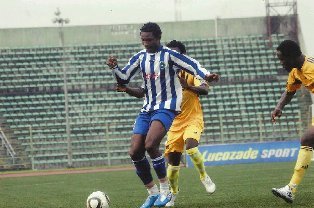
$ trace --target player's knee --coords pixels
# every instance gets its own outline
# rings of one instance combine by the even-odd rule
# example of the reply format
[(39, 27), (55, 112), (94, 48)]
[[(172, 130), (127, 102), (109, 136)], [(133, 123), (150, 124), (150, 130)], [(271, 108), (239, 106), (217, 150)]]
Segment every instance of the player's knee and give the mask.
[(131, 148), (129, 151), (129, 155), (132, 160), (134, 161), (141, 160), (139, 159), (143, 158), (144, 155), (140, 152), (136, 150)]
[(150, 154), (151, 153), (155, 153), (153, 152), (158, 151), (158, 145), (157, 145), (152, 142), (146, 142), (145, 145), (145, 150)]
[(168, 159), (168, 163), (173, 166), (179, 166), (181, 158), (181, 153), (175, 152), (171, 152), (170, 154), (169, 152), (167, 159)]
[(135, 152), (130, 150), (129, 153), (130, 158), (134, 161), (138, 159), (137, 158)]
[(314, 148), (314, 128), (309, 128), (311, 129), (308, 129), (302, 137), (301, 140), (301, 145), (304, 146), (309, 146), (313, 148)]
[(152, 153), (156, 151), (156, 149), (159, 149), (154, 146), (156, 145), (150, 144), (145, 144), (145, 148), (148, 153)]
[(186, 150), (191, 149), (199, 146), (197, 145), (199, 144), (197, 140), (191, 138), (190, 140), (190, 138), (186, 140)]
[(132, 161), (135, 154), (135, 152), (134, 151), (130, 149), (129, 151), (129, 155), (132, 159)]

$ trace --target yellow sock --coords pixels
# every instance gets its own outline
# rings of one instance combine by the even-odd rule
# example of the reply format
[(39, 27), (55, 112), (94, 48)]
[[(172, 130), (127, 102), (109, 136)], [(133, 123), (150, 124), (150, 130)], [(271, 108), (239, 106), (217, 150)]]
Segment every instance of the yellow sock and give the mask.
[(173, 166), (169, 164), (167, 168), (167, 176), (170, 184), (171, 190), (171, 191), (173, 194), (177, 194), (179, 190), (178, 186), (178, 182), (180, 166)]
[(309, 166), (310, 165), (313, 154), (313, 148), (308, 146), (301, 146), (300, 149), (297, 160), (294, 170), (294, 172), (290, 182), (289, 185), (292, 189), (293, 192), (295, 192), (298, 185), (299, 185), (303, 178), (306, 170)]
[(190, 156), (191, 160), (196, 168), (199, 172), (200, 176), (200, 179), (203, 180), (205, 178), (206, 174), (204, 163), (203, 157), (199, 151), (197, 147), (195, 147), (190, 149), (189, 149), (186, 151), (189, 156)]

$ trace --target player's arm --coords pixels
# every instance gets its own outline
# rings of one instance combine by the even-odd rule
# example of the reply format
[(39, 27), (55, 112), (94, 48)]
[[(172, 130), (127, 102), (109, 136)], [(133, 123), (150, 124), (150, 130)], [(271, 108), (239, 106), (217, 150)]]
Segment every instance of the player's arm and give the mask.
[(207, 95), (209, 91), (209, 85), (204, 81), (199, 84), (201, 85), (196, 86), (192, 85), (188, 85), (187, 81), (184, 76), (177, 76), (179, 77), (182, 88), (185, 89), (189, 90), (199, 95)]
[(193, 86), (191, 86), (191, 90), (198, 94), (199, 95), (208, 95), (209, 91), (209, 85), (207, 81), (198, 79), (199, 78), (194, 77), (193, 80)]
[(278, 117), (278, 118), (282, 115), (282, 111), (287, 104), (290, 103), (297, 90), (298, 90), (301, 88), (301, 84), (302, 84), (300, 80), (296, 79), (295, 75), (292, 70), (292, 72), (289, 73), (287, 81), (286, 89), (284, 93), (282, 95), (271, 115), (272, 122), (276, 122), (276, 118)]
[(204, 68), (203, 68), (199, 62), (192, 58), (188, 56), (178, 53), (174, 51), (169, 51), (169, 52), (171, 59), (176, 66), (180, 68), (189, 73), (199, 77), (209, 82), (216, 81), (220, 80), (219, 79), (219, 75), (215, 73), (211, 73)]
[(278, 117), (278, 118), (282, 115), (282, 111), (287, 104), (291, 102), (292, 99), (296, 92), (297, 91), (292, 91), (290, 92), (286, 90), (282, 95), (275, 108), (272, 112), (271, 115), (272, 122), (276, 122), (276, 118)]
[(140, 87), (136, 88), (128, 87), (130, 86), (121, 85), (117, 84), (116, 90), (119, 92), (125, 92), (130, 95), (134, 97), (141, 98), (143, 98), (145, 94), (145, 93), (144, 89)]
[(209, 90), (209, 86), (205, 84), (203, 84), (199, 86), (189, 86), (188, 89), (199, 95), (208, 95)]
[(133, 77), (138, 73), (140, 69), (139, 64), (140, 61), (139, 58), (141, 54), (142, 53), (138, 53), (131, 58), (126, 66), (121, 69), (118, 65), (118, 62), (116, 57), (111, 56), (107, 59), (106, 63), (109, 67), (110, 69), (114, 71), (117, 82), (121, 85), (123, 85), (128, 84)]

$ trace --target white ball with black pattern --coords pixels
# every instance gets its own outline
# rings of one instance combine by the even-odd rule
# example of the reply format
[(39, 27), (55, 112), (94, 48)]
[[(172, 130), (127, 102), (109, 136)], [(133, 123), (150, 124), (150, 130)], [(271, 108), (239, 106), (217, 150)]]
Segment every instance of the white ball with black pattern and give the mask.
[(105, 193), (101, 191), (96, 191), (92, 193), (88, 196), (86, 203), (86, 208), (109, 208), (110, 202), (109, 196)]

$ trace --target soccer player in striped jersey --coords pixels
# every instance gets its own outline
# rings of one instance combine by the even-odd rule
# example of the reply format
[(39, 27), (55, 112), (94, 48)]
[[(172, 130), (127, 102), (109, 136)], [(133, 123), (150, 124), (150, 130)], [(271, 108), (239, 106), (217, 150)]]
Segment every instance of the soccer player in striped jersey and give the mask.
[[(285, 40), (281, 42), (277, 48), (277, 56), (281, 63), (284, 69), (289, 73), (287, 81), (286, 89), (282, 95), (271, 115), (272, 122), (276, 122), (276, 118), (281, 116), (285, 105), (289, 104), (298, 89), (303, 85), (312, 93), (314, 93), (314, 58), (303, 55), (299, 46), (297, 43), (291, 40)], [(296, 163), (294, 168), (294, 172), (290, 181), (287, 185), (281, 188), (273, 188), (272, 193), (277, 196), (280, 197), (289, 203), (293, 202), (297, 188), (304, 176), (306, 171), (310, 165), (313, 154), (314, 140), (314, 128), (312, 125), (303, 135), (300, 140), (301, 145), (300, 148)]]
[[(163, 207), (172, 199), (172, 194), (169, 189), (165, 160), (159, 149), (160, 143), (171, 125), (175, 116), (180, 110), (182, 99), (182, 87), (177, 76), (178, 68), (183, 68), (189, 73), (196, 75), (205, 80), (210, 81), (218, 80), (219, 76), (206, 70), (195, 60), (189, 57), (176, 52), (160, 44), (161, 36), (162, 33), (158, 24), (149, 22), (143, 25), (140, 31), (140, 35), (142, 43), (145, 48), (136, 54), (131, 58), (126, 66), (122, 68), (118, 67), (117, 60), (115, 57), (109, 57), (107, 61), (107, 65), (114, 70), (117, 81), (119, 85), (124, 85), (129, 83), (136, 74), (141, 73), (145, 95), (144, 98), (144, 104), (136, 120), (133, 130), (133, 134), (131, 140), (131, 145), (129, 153), (135, 167), (137, 174), (147, 189), (149, 195), (144, 203), (141, 207), (144, 208), (155, 206)], [(153, 167), (159, 180), (160, 186), (160, 192), (154, 181), (150, 169), (150, 165), (145, 155), (146, 151), (152, 160)]]
[[(210, 194), (214, 192), (216, 187), (206, 172), (202, 156), (198, 149), (199, 140), (204, 127), (203, 114), (199, 98), (199, 95), (208, 95), (209, 87), (206, 81), (197, 79), (194, 75), (189, 74), (184, 71), (180, 71), (178, 75), (181, 85), (183, 88), (183, 92), (181, 108), (181, 112), (176, 116), (168, 133), (168, 138), (167, 138), (165, 154), (167, 156), (168, 162), (167, 174), (170, 184), (172, 195), (171, 201), (166, 204), (166, 207), (170, 207), (174, 206), (174, 203), (179, 190), (178, 183), (181, 156), (185, 145), (187, 152), (190, 156), (192, 161), (199, 172), (201, 181), (205, 187), (206, 191)], [(144, 88), (133, 88), (126, 86), (117, 85), (117, 91), (126, 92), (131, 95), (139, 98), (144, 97)], [(182, 54), (186, 54), (186, 48), (182, 42), (174, 40), (165, 45), (170, 48)]]

